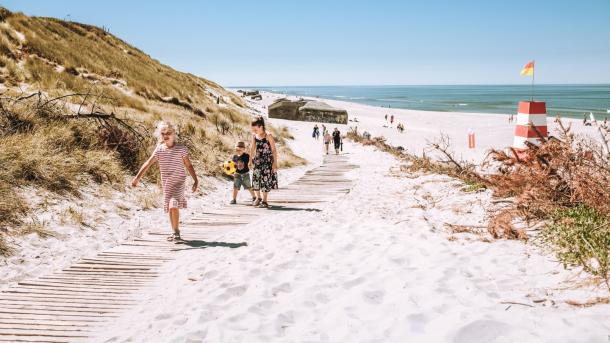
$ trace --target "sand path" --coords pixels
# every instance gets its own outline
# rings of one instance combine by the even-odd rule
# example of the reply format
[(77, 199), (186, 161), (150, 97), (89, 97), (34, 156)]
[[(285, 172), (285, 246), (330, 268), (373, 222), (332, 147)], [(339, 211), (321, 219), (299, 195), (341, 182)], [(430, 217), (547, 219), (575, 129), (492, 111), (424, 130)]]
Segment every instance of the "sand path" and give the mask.
[(311, 169), (295, 182), (274, 192), (273, 206), (267, 211), (244, 205), (230, 206), (203, 211), (186, 222), (181, 231), (185, 241), (181, 244), (166, 242), (167, 231), (151, 231), (145, 236), (100, 253), (95, 258), (86, 258), (60, 272), (24, 281), (0, 293), (0, 341), (21, 342), (68, 342), (94, 339), (108, 323), (114, 323), (122, 312), (135, 306), (147, 303), (156, 279), (170, 272), (165, 268), (169, 261), (180, 260), (185, 251), (213, 248), (238, 248), (247, 246), (247, 242), (222, 242), (217, 239), (229, 231), (240, 230), (244, 225), (256, 220), (264, 213), (306, 211), (319, 211), (318, 205), (348, 191), (351, 183), (343, 175), (353, 167), (343, 156), (328, 156), (321, 166)]

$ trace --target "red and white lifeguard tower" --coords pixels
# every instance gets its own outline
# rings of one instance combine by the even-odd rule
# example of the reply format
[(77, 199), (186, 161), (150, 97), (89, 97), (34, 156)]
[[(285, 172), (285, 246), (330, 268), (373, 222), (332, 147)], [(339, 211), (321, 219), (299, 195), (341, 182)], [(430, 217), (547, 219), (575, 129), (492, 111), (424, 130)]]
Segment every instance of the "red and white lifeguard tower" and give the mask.
[(519, 102), (517, 119), (514, 134), (514, 140), (512, 148), (518, 153), (524, 152), (527, 148), (526, 141), (537, 145), (544, 139), (548, 137), (546, 107), (546, 103), (538, 101), (523, 101)]

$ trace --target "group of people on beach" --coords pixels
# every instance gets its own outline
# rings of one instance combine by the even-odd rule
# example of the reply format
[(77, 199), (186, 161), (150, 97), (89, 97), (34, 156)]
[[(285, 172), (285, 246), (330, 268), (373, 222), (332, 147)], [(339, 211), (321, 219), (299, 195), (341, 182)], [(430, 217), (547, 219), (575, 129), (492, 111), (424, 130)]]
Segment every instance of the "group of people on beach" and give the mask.
[[(335, 150), (335, 154), (339, 154), (343, 149), (343, 143), (341, 133), (336, 126), (331, 134), (324, 125), (320, 125), (322, 126), (322, 134), (325, 154), (328, 155), (330, 150), (330, 144), (332, 140)], [(312, 137), (318, 140), (320, 135), (320, 129), (317, 124), (315, 124), (312, 133)]]
[[(192, 192), (197, 192), (199, 181), (189, 157), (188, 149), (179, 142), (176, 128), (171, 122), (163, 121), (158, 123), (155, 135), (159, 141), (152, 154), (140, 168), (131, 185), (135, 188), (148, 170), (157, 161), (159, 165), (163, 195), (163, 206), (165, 213), (169, 213), (169, 218), (173, 233), (167, 240), (181, 242), (179, 224), (179, 210), (188, 207), (185, 194), (187, 171), (193, 179)], [(278, 168), (278, 155), (273, 134), (266, 132), (265, 123), (263, 117), (257, 117), (251, 123), (252, 138), (250, 144), (250, 154), (246, 153), (246, 146), (244, 141), (237, 142), (232, 160), (236, 163), (236, 172), (233, 179), (233, 196), (231, 204), (236, 204), (237, 193), (242, 187), (251, 193), (253, 207), (268, 208), (268, 195), (271, 190), (278, 188), (277, 172)], [(252, 170), (252, 179), (250, 179), (250, 170)]]
[[(390, 126), (394, 125), (395, 117), (394, 115), (387, 116), (389, 115), (387, 114), (386, 113), (384, 118), (386, 123), (388, 122), (388, 117)], [(405, 129), (405, 127), (403, 123), (397, 122), (396, 128), (398, 132), (403, 133)], [(386, 125), (383, 126), (386, 127)]]
[[(596, 127), (598, 123), (593, 113), (588, 114), (590, 115), (584, 114), (583, 119), (583, 125), (586, 126), (593, 126), (595, 123)], [(601, 127), (606, 127), (608, 124), (608, 119), (606, 116), (605, 118), (601, 125), (603, 126)]]

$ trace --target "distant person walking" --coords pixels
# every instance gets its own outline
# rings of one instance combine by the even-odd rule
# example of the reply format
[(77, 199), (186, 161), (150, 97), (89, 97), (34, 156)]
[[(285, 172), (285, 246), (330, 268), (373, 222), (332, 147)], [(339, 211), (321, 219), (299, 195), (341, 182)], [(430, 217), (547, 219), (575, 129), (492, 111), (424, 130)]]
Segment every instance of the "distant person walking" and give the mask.
[(388, 120), (388, 116), (389, 115), (385, 114), (385, 119), (386, 123)]
[(342, 139), (340, 131), (339, 132), (338, 128), (335, 128), (333, 132), (332, 137), (334, 145), (335, 152), (338, 156), (340, 149), (342, 149)]
[(403, 124), (402, 123), (398, 123), (397, 126), (397, 130), (402, 133), (404, 132), (404, 128), (405, 129)]
[(312, 137), (316, 139), (317, 140), (319, 139), (320, 133), (318, 125), (316, 124), (313, 129)]
[(161, 176), (161, 182), (163, 193), (163, 206), (165, 213), (169, 213), (170, 223), (174, 234), (167, 239), (171, 241), (181, 241), (179, 226), (179, 209), (188, 207), (185, 195), (186, 170), (194, 180), (192, 191), (195, 192), (198, 187), (198, 179), (194, 169), (188, 156), (188, 151), (185, 146), (177, 143), (177, 136), (175, 126), (166, 120), (158, 123), (155, 133), (158, 139), (158, 144), (154, 151), (147, 161), (142, 165), (136, 176), (131, 183), (132, 187), (136, 187), (149, 168), (154, 162), (158, 162)]
[(278, 168), (278, 159), (275, 141), (271, 133), (267, 133), (265, 129), (264, 118), (260, 116), (251, 122), (251, 128), (253, 133), (250, 154), (253, 158), (249, 163), (249, 167), (253, 169), (252, 180), (252, 187), (256, 196), (256, 200), (254, 200), (253, 205), (263, 208), (268, 208), (268, 195), (271, 190), (278, 188), (277, 172)]
[(325, 148), (325, 152), (328, 156), (329, 152), (329, 148), (330, 142), (332, 138), (329, 132), (327, 131), (325, 131), (323, 138), (323, 140)]
[(391, 115), (390, 120), (390, 124), (393, 125), (394, 119), (394, 115)]

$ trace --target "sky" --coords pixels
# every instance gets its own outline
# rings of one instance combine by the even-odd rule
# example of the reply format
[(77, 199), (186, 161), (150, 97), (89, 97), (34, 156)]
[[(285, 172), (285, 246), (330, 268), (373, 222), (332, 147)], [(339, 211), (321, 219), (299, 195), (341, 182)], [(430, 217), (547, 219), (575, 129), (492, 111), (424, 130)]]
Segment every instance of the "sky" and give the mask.
[(112, 33), (173, 68), (198, 75), (226, 86), (350, 85), (499, 84), (528, 84), (530, 79), (519, 76), (520, 69), (530, 60), (536, 60), (536, 83), (610, 83), (610, 0), (499, 1), (435, 0), (310, 0), (306, 1), (270, 0), (162, 1), (116, 0), (94, 1), (70, 0), (0, 0), (0, 4), (13, 12), (21, 11), (28, 15), (56, 17), (106, 27)]

